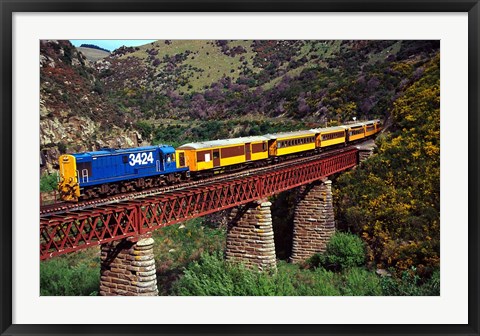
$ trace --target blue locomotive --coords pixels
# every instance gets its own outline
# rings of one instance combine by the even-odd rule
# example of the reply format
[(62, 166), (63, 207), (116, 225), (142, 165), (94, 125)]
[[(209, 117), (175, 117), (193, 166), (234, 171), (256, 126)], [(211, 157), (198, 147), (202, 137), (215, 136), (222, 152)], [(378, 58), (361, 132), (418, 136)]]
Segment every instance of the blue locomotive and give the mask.
[(189, 168), (183, 161), (177, 165), (176, 151), (172, 146), (164, 145), (124, 149), (102, 149), (98, 151), (64, 155), (59, 157), (60, 169), (59, 191), (63, 200), (75, 201), (81, 198), (86, 199), (111, 195), (119, 193), (144, 189), (178, 182), (189, 177)]

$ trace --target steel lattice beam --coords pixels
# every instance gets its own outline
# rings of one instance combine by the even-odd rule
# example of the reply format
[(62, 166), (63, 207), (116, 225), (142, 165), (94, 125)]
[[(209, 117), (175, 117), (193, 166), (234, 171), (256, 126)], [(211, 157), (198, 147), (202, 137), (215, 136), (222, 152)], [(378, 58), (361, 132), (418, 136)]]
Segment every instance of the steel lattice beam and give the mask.
[(147, 233), (162, 227), (209, 214), (273, 195), (320, 179), (355, 166), (358, 161), (358, 151), (354, 149), (338, 155), (295, 165), (280, 169), (273, 169), (258, 175), (249, 176), (222, 182), (218, 182), (205, 186), (196, 187), (161, 195), (147, 197), (140, 200), (129, 201), (87, 210), (68, 212), (64, 214), (42, 217), (40, 221), (40, 258), (44, 259), (116, 240)]

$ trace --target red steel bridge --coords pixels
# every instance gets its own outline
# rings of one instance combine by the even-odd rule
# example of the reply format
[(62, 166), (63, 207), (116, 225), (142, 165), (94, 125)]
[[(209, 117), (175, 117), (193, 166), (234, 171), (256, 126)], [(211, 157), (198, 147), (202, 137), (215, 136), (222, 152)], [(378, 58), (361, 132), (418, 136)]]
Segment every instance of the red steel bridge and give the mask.
[(254, 201), (318, 180), (353, 167), (358, 164), (358, 148), (352, 148), (330, 155), (292, 163), (285, 166), (273, 166), (258, 173), (247, 174), (237, 177), (189, 187), (139, 199), (129, 200), (83, 209), (41, 216), (40, 221), (40, 259), (44, 260), (52, 257), (121, 239), (143, 235), (163, 227)]

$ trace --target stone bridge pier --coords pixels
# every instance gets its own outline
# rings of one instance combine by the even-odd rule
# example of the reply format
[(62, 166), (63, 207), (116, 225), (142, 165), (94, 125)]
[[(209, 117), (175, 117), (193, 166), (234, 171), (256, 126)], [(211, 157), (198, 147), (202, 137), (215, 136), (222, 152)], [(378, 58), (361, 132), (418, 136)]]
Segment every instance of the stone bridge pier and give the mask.
[(148, 237), (128, 238), (101, 245), (101, 269), (100, 292), (100, 296), (154, 296), (158, 295), (155, 263), (153, 251), (153, 238)]
[(335, 232), (335, 222), (331, 187), (332, 181), (324, 180), (300, 187), (299, 199), (295, 211), (293, 225), (293, 237), (292, 254), (290, 258), (292, 263), (296, 263), (304, 261), (316, 253), (324, 252), (327, 244), (331, 237)]
[[(227, 233), (226, 260), (239, 261), (251, 267), (256, 267), (260, 270), (276, 268), (276, 262), (273, 227), (272, 228), (271, 203), (265, 200), (260, 200), (233, 209), (231, 213)], [(324, 180), (300, 187), (299, 198), (296, 205), (293, 224), (293, 238), (291, 262), (296, 263), (304, 261), (316, 253), (325, 251), (327, 243), (335, 232), (335, 222), (332, 198), (331, 181), (324, 178)]]
[(227, 260), (234, 261), (239, 261), (250, 267), (256, 267), (260, 270), (276, 269), (276, 261), (274, 239), (271, 211), (271, 203), (265, 200), (258, 200), (235, 208), (231, 211), (229, 222), (227, 229), (227, 243), (225, 255)]

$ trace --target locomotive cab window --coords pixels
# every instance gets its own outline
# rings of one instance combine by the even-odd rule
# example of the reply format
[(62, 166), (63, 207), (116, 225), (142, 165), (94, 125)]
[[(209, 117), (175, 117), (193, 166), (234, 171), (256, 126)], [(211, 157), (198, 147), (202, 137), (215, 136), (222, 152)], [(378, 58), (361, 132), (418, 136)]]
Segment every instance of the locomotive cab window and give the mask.
[(122, 158), (122, 162), (125, 164), (127, 164), (129, 160), (128, 157), (129, 156), (123, 156)]
[(175, 160), (175, 155), (173, 154), (167, 154), (165, 155), (167, 162), (174, 162)]

